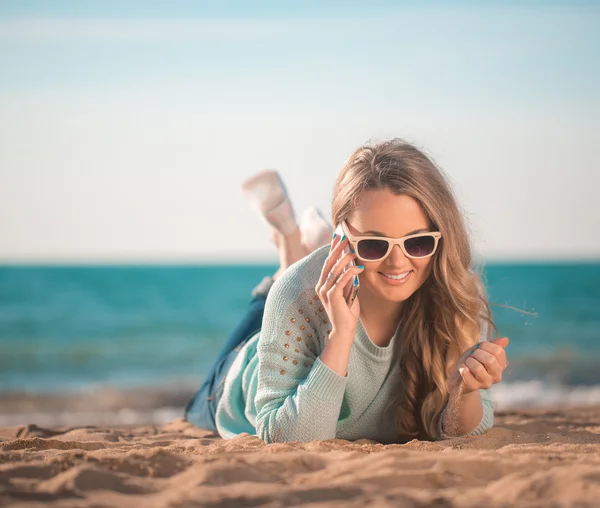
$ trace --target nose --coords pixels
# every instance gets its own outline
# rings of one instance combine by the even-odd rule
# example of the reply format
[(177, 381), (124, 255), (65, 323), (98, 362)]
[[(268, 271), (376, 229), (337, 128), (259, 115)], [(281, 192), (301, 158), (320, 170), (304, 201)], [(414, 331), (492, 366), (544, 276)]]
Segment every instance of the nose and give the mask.
[(388, 257), (389, 262), (395, 266), (399, 266), (403, 263), (407, 261), (408, 259), (402, 250), (399, 245), (394, 245)]

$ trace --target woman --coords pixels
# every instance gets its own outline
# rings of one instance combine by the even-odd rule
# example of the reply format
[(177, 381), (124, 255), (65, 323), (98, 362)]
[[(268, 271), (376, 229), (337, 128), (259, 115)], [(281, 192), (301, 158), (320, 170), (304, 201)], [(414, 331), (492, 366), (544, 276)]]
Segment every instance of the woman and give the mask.
[[(398, 139), (358, 148), (345, 163), (336, 181), (331, 218), (345, 233), (281, 272), (265, 298), (266, 288), (258, 289), (248, 318), (222, 352), (206, 382), (185, 411), (188, 421), (216, 430), (227, 439), (246, 431), (270, 442), (340, 438), (352, 440), (365, 438), (387, 443), (484, 433), (493, 423), (493, 405), (486, 390), (501, 379), (506, 363), (507, 338), (487, 341), (492, 321), (479, 276), (470, 270), (471, 250), (463, 220), (448, 184), (436, 166), (418, 149)], [(287, 204), (261, 199), (263, 214), (278, 232), (279, 252), (302, 254)], [(344, 295), (356, 274), (361, 284), (358, 296), (349, 307)]]

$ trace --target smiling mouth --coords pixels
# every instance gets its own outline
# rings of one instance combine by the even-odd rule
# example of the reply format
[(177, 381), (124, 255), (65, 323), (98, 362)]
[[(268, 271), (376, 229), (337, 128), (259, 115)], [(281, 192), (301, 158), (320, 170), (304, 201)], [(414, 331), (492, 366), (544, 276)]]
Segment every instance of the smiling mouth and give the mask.
[(413, 270), (409, 270), (409, 271), (398, 274), (389, 274), (382, 272), (378, 272), (386, 278), (392, 280), (402, 280), (408, 276), (412, 271)]

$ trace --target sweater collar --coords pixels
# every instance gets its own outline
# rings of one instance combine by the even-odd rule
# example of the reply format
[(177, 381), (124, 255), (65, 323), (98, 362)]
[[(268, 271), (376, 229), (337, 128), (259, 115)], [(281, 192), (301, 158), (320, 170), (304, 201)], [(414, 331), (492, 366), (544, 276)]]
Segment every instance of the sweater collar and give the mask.
[(383, 362), (388, 361), (392, 358), (393, 354), (394, 346), (398, 332), (398, 327), (389, 343), (386, 347), (381, 347), (373, 343), (368, 334), (362, 322), (359, 317), (357, 329), (357, 339), (355, 342), (360, 348), (372, 358), (377, 361)]

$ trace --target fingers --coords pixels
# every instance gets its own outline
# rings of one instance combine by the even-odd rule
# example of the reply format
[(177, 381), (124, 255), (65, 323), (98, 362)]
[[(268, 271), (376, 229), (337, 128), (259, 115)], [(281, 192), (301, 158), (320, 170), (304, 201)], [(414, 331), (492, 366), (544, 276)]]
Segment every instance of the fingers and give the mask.
[(355, 260), (355, 254), (351, 252), (345, 254), (336, 262), (331, 271), (335, 276), (339, 278), (339, 276), (343, 273), (345, 269), (351, 262)]
[(509, 339), (506, 337), (487, 342), (481, 342), (463, 353), (464, 362), (458, 369), (468, 390), (485, 389), (502, 380), (502, 374), (508, 364), (505, 349), (509, 343)]
[(500, 364), (495, 356), (482, 348), (481, 348), (474, 351), (474, 352), (470, 358), (477, 360), (485, 369), (487, 373), (491, 378), (492, 382), (495, 383), (499, 382), (502, 378), (502, 374), (503, 368)]
[(459, 368), (459, 372), (468, 391), (474, 391), (480, 388), (479, 383), (475, 378), (468, 367), (464, 366)]
[(330, 253), (326, 259), (322, 269), (320, 278), (317, 284), (317, 292), (320, 287), (323, 286), (329, 273), (339, 257), (347, 241), (345, 237), (343, 242), (340, 237), (336, 236), (333, 240), (331, 246)]
[[(341, 276), (345, 274), (347, 267), (349, 268), (353, 266), (351, 263), (354, 258), (354, 254), (350, 253), (347, 253), (339, 259), (335, 265), (328, 274), (323, 285), (321, 287), (322, 292), (326, 293), (332, 289), (339, 281)], [(331, 273), (334, 276), (330, 276)]]
[(332, 243), (331, 251), (325, 263), (328, 268), (328, 271), (332, 269), (333, 266), (339, 258), (343, 250), (349, 245), (349, 239), (344, 235), (341, 238), (337, 236)]
[(348, 240), (344, 235), (343, 239), (337, 237), (333, 240), (330, 253), (323, 266), (319, 280), (315, 288), (320, 297), (323, 297), (335, 281), (328, 277), (331, 272), (338, 277), (342, 273), (344, 268), (356, 256), (352, 252), (345, 255), (340, 259), (343, 249), (348, 246)]
[(504, 337), (502, 338), (495, 339), (489, 342), (496, 345), (497, 345), (503, 348), (506, 348), (509, 343), (509, 341), (508, 337)]
[[(497, 344), (493, 342), (483, 342), (479, 343), (479, 350), (483, 350), (493, 355), (501, 369), (504, 370), (507, 365), (507, 358), (505, 348)], [(508, 341), (507, 337), (505, 340)]]
[(343, 290), (355, 275), (357, 275), (363, 271), (364, 267), (353, 266), (344, 272), (338, 279), (329, 289), (327, 292), (327, 296), (330, 300), (336, 293), (338, 293), (343, 296)]
[(476, 380), (479, 384), (481, 388), (488, 389), (493, 383), (492, 376), (488, 372), (482, 363), (481, 363), (473, 357), (469, 357), (465, 360), (465, 364), (468, 368)]

